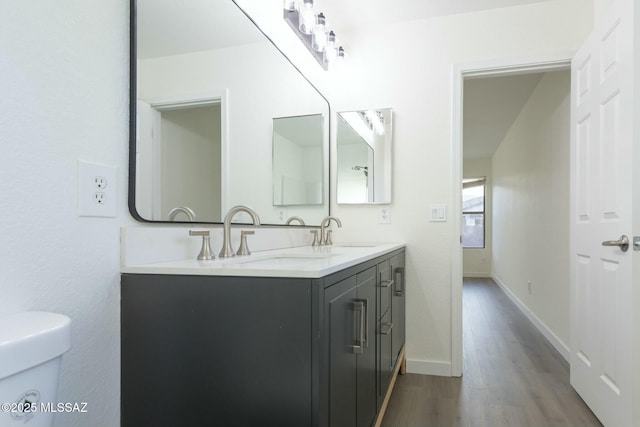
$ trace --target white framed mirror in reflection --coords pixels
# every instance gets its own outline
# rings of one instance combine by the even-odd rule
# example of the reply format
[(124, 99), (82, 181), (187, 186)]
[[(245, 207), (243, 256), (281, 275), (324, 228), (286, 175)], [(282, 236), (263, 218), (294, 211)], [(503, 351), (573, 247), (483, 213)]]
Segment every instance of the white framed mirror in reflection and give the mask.
[(273, 44), (232, 0), (191, 0), (176, 2), (149, 0), (131, 0), (131, 111), (129, 209), (136, 219), (147, 222), (181, 222), (220, 223), (229, 209), (236, 205), (246, 205), (258, 212), (262, 225), (284, 225), (282, 204), (275, 203), (272, 159), (273, 117), (314, 116), (320, 118), (313, 125), (321, 161), (315, 188), (316, 197), (286, 205), (287, 216), (301, 216), (307, 225), (318, 225), (328, 212), (329, 103)]
[(392, 108), (339, 112), (337, 116), (337, 204), (391, 204), (392, 174), (392, 132)]
[(272, 178), (273, 186), (273, 206), (310, 206), (323, 205), (323, 169), (324, 159), (322, 147), (323, 143), (323, 118), (321, 114), (302, 116), (277, 118), (273, 120), (273, 174)]

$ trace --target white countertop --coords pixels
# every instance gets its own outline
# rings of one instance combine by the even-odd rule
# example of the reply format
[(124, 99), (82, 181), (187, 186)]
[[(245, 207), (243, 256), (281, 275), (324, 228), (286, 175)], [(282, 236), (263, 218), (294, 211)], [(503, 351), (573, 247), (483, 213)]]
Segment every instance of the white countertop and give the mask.
[(331, 246), (315, 247), (307, 246), (267, 251), (255, 252), (248, 256), (238, 256), (223, 259), (217, 258), (210, 261), (200, 261), (193, 259), (125, 266), (121, 268), (121, 273), (146, 274), (232, 276), (275, 277), (319, 278), (358, 264), (404, 247), (403, 243), (337, 243)]

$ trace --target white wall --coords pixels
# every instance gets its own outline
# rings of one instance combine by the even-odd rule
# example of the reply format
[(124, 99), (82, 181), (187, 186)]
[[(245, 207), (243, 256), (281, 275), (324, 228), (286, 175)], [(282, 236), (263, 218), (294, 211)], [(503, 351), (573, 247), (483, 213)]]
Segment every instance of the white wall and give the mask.
[[(545, 74), (493, 157), (494, 214), (493, 237), (493, 269), (495, 279), (524, 306), (526, 312), (538, 319), (544, 330), (551, 335), (552, 342), (562, 349), (568, 348), (570, 311), (569, 256), (569, 207), (570, 71), (563, 71)], [(528, 280), (532, 285), (532, 292), (528, 291)]]
[(485, 247), (476, 249), (463, 249), (463, 273), (464, 277), (491, 277), (492, 255), (492, 184), (491, 158), (482, 158), (480, 159), (465, 159), (463, 165), (463, 178), (475, 178), (486, 177), (485, 192)]
[[(120, 343), (119, 326), (119, 227), (132, 222), (127, 210), (128, 90), (128, 32), (129, 10), (127, 1), (32, 0), (27, 2), (0, 1), (0, 94), (0, 272), (0, 315), (29, 310), (55, 311), (72, 318), (72, 349), (63, 357), (58, 398), (60, 402), (88, 402), (86, 414), (56, 414), (55, 425), (59, 427), (119, 426)], [(80, 218), (77, 213), (78, 159), (117, 166), (117, 218)]]
[[(453, 217), (446, 222), (428, 222), (430, 204), (442, 203), (452, 207), (452, 187), (452, 69), (454, 64), (479, 62), (505, 58), (528, 58), (554, 54), (572, 54), (592, 30), (593, 2), (581, 0), (560, 0), (424, 20), (409, 21), (381, 27), (377, 25), (338, 34), (347, 50), (347, 58), (339, 68), (326, 72), (319, 67), (289, 29), (280, 25), (281, 15), (275, 0), (240, 0), (239, 4), (249, 10), (253, 17), (311, 79), (329, 99), (334, 112), (391, 106), (394, 112), (394, 153), (392, 225), (378, 224), (381, 207), (338, 205), (332, 200), (331, 212), (342, 219), (343, 227), (336, 231), (334, 241), (363, 240), (406, 241), (408, 250), (407, 267), (407, 326), (408, 368), (414, 372), (449, 374), (451, 370), (451, 258), (453, 238)], [(332, 159), (332, 194), (335, 194), (335, 159)], [(332, 150), (336, 153), (334, 136)]]

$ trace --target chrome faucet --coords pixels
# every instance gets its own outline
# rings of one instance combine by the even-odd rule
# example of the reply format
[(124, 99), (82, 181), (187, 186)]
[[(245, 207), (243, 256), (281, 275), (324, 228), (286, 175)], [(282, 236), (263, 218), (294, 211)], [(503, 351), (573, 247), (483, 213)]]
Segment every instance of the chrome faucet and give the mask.
[(238, 205), (231, 208), (224, 218), (223, 233), (223, 241), (222, 248), (219, 255), (220, 258), (226, 258), (235, 256), (235, 253), (232, 248), (230, 236), (231, 230), (231, 221), (236, 214), (240, 212), (246, 212), (251, 216), (254, 225), (260, 225), (260, 220), (258, 214), (250, 208), (242, 205)]
[(320, 228), (320, 239), (319, 243), (322, 247), (322, 245), (331, 245), (326, 228), (330, 225), (331, 220), (335, 221), (339, 228), (343, 226), (339, 218), (332, 216), (327, 216), (321, 221)]
[(186, 206), (183, 206), (174, 208), (168, 213), (168, 217), (169, 221), (174, 221), (177, 214), (182, 213), (180, 212), (185, 213), (188, 217), (190, 222), (195, 222), (196, 220), (196, 215), (194, 211), (190, 208)]
[(304, 226), (305, 224), (304, 220), (299, 216), (292, 216), (286, 220), (286, 225), (290, 225), (293, 221), (297, 221), (302, 225)]

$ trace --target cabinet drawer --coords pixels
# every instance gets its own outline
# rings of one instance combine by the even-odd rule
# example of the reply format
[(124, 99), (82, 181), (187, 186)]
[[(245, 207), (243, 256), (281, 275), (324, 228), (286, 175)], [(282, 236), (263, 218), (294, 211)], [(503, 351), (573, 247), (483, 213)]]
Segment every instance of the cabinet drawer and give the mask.
[(377, 331), (378, 331), (379, 345), (379, 363), (378, 390), (379, 404), (381, 404), (387, 391), (392, 376), (393, 368), (392, 345), (393, 325), (390, 309), (379, 321)]
[(378, 265), (379, 276), (378, 278), (379, 306), (378, 315), (380, 319), (389, 309), (392, 298), (392, 294), (394, 287), (394, 282), (392, 276), (390, 261), (386, 260)]

